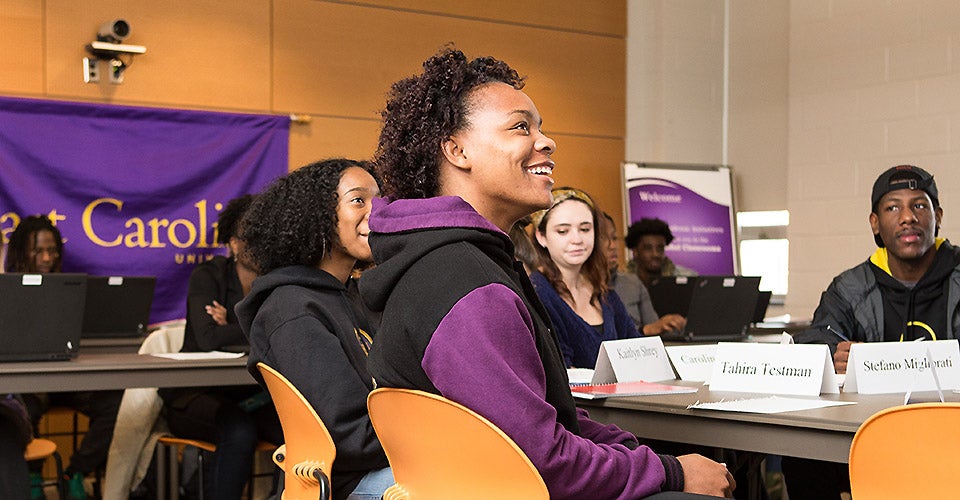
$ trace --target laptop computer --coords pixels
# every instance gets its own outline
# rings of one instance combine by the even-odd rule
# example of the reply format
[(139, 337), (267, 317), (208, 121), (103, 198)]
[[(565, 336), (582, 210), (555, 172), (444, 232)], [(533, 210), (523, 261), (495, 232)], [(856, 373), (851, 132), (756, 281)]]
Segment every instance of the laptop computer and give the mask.
[(0, 361), (27, 361), (68, 360), (78, 355), (87, 284), (86, 275), (65, 273), (34, 274), (8, 273), (0, 275), (0, 354)]
[(157, 278), (150, 276), (88, 276), (87, 283), (86, 305), (83, 319), (82, 338), (132, 338), (145, 337)]
[(653, 282), (648, 289), (652, 305), (659, 316), (670, 314), (678, 314), (686, 316), (698, 277), (690, 277), (678, 276), (676, 277), (662, 277)]
[(706, 342), (721, 341), (735, 341), (745, 338), (749, 326), (754, 316), (758, 299), (760, 277), (730, 276), (699, 276), (696, 282), (686, 315), (687, 325), (683, 332), (675, 332), (661, 336), (666, 341)]
[(751, 322), (755, 324), (764, 322), (765, 316), (772, 297), (772, 291), (759, 291), (756, 307)]

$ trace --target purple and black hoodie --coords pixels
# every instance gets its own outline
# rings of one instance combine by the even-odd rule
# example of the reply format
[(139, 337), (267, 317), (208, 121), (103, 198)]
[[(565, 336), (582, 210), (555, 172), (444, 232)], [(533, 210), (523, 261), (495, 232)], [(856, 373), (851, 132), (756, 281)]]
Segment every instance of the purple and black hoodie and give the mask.
[(562, 356), (548, 317), (520, 264), (514, 261), (511, 239), (457, 196), (388, 201), (375, 198), (369, 222), (371, 233), (369, 240), (377, 267), (365, 272), (359, 284), (363, 299), (372, 310), (383, 311), (381, 327), (368, 360), (368, 368), (379, 386), (417, 389), (438, 394), (467, 406), (495, 424), (515, 441), (541, 473), (553, 499), (633, 499), (668, 490), (683, 490), (683, 470), (675, 457), (657, 454), (644, 446), (638, 446), (634, 436), (616, 427), (591, 421), (584, 410), (576, 408), (571, 395)]

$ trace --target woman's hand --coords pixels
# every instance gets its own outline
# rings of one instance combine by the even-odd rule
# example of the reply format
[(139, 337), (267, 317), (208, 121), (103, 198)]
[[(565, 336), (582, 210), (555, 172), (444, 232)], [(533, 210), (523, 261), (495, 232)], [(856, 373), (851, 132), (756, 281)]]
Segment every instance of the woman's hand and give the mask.
[(204, 307), (206, 311), (212, 318), (217, 324), (222, 326), (227, 324), (227, 311), (225, 307), (214, 300), (212, 304)]
[(732, 493), (736, 486), (736, 482), (725, 465), (706, 458), (698, 454), (691, 454), (677, 457), (683, 469), (684, 479), (684, 492), (728, 498), (732, 498)]

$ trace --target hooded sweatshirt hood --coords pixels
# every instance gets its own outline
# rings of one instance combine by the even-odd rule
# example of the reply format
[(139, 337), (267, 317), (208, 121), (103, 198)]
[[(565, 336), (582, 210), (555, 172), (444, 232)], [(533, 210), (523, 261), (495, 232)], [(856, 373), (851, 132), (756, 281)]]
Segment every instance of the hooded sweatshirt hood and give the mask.
[(871, 267), (882, 293), (884, 317), (884, 341), (899, 341), (923, 338), (930, 340), (946, 339), (949, 313), (945, 313), (947, 306), (949, 283), (951, 274), (960, 262), (959, 250), (941, 237), (936, 242), (936, 255), (930, 267), (917, 283), (911, 287), (894, 278), (890, 271), (886, 248), (879, 248), (870, 258)]
[[(360, 282), (361, 293), (366, 304), (372, 311), (382, 311), (395, 283), (423, 256), (436, 249), (454, 242), (468, 242), (481, 248), (492, 247), (495, 251), (485, 253), (504, 257), (503, 266), (512, 267), (513, 244), (508, 236), (474, 210), (471, 205), (459, 197), (446, 196), (427, 199), (406, 199), (400, 200), (374, 199), (369, 222), (370, 232), (370, 244), (377, 267), (365, 272)], [(404, 234), (425, 230), (433, 231), (432, 237), (405, 238)]]
[(308, 288), (343, 292), (347, 291), (344, 285), (331, 275), (318, 269), (301, 266), (290, 266), (275, 270), (254, 280), (251, 290), (247, 297), (237, 305), (236, 311), (240, 325), (244, 332), (249, 338), (250, 328), (257, 313), (263, 303), (277, 287), (289, 285), (302, 286)]

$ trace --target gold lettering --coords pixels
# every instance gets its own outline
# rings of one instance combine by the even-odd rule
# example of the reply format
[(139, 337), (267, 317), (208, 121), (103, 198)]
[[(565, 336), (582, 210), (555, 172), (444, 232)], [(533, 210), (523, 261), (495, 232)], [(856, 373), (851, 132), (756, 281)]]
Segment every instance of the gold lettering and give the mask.
[(58, 221), (62, 221), (66, 220), (66, 216), (58, 214), (56, 209), (52, 209), (47, 216), (51, 222), (53, 226), (56, 226)]
[(85, 234), (90, 241), (99, 246), (106, 247), (114, 247), (121, 244), (122, 238), (119, 234), (114, 240), (107, 241), (101, 238), (94, 232), (92, 222), (92, 214), (94, 209), (101, 204), (108, 203), (115, 206), (118, 212), (122, 210), (123, 203), (119, 200), (111, 198), (99, 198), (87, 205), (82, 214), (82, 226)]
[(12, 224), (7, 228), (0, 229), (0, 238), (4, 244), (9, 243), (9, 234), (13, 232), (20, 222), (20, 217), (14, 212), (9, 212), (0, 216), (0, 226), (8, 221)]
[(198, 248), (207, 248), (209, 247), (206, 240), (206, 227), (207, 221), (206, 214), (207, 200), (202, 200), (193, 205), (198, 209), (199, 227), (199, 241)]
[(179, 265), (183, 264), (184, 260), (184, 255), (182, 254), (176, 254), (175, 257), (175, 263)]
[(145, 226), (141, 218), (134, 217), (125, 222), (124, 228), (136, 227), (135, 229), (127, 234), (124, 239), (124, 243), (127, 248), (145, 248), (149, 245), (145, 237)]
[(192, 254), (187, 254), (187, 263), (190, 264), (194, 264), (197, 262), (196, 255), (191, 253)]
[[(176, 219), (168, 226), (168, 239), (175, 247), (182, 248), (188, 248), (196, 241), (197, 231), (193, 224), (188, 219)], [(182, 226), (186, 228), (190, 238), (185, 242), (180, 241), (176, 233), (177, 226)]]
[(168, 227), (169, 221), (165, 219), (156, 219), (156, 218), (148, 221), (147, 223), (151, 230), (150, 248), (162, 248), (167, 245), (159, 241), (159, 231), (160, 227)]

